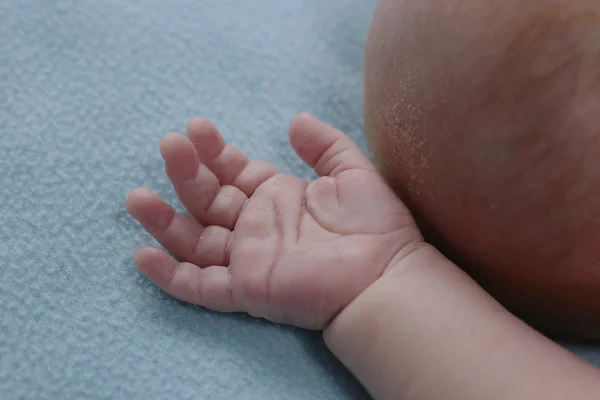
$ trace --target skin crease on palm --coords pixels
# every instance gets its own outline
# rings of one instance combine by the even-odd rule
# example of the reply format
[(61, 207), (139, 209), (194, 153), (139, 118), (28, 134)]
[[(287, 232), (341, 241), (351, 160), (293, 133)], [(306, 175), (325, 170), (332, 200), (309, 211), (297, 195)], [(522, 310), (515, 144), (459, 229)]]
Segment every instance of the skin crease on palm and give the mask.
[(367, 134), (381, 169), (418, 220), (426, 238), (436, 244), (518, 316), (547, 333), (565, 339), (600, 340), (600, 157), (600, 2), (596, 0), (477, 1), (473, 0), (380, 0), (368, 39), (365, 69), (365, 119)]
[(136, 265), (153, 282), (178, 299), (223, 312), (244, 312), (276, 322), (312, 329), (321, 330), (362, 291), (385, 273), (389, 273), (396, 261), (424, 243), (411, 215), (377, 170), (352, 141), (340, 132), (305, 113), (295, 118), (290, 127), (290, 141), (297, 152), (322, 178), (309, 182), (279, 173), (271, 166), (260, 161), (251, 161), (240, 151), (225, 142), (215, 127), (201, 117), (191, 120), (187, 128), (187, 137), (171, 133), (162, 140), (160, 147), (167, 173), (179, 198), (191, 216), (176, 212), (157, 195), (144, 188), (135, 189), (129, 195), (126, 203), (128, 210), (177, 260), (163, 250), (151, 247), (141, 248), (135, 256)]

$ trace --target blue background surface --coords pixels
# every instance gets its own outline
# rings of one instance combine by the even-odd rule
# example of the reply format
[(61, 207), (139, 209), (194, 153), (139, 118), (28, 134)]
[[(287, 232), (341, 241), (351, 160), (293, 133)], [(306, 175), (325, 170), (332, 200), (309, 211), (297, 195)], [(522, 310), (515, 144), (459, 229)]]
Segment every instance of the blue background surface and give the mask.
[[(152, 240), (125, 212), (124, 199), (128, 190), (141, 185), (150, 187), (177, 205), (165, 175), (157, 144), (167, 131), (182, 131), (187, 118), (200, 114), (213, 120), (229, 140), (254, 158), (265, 159), (285, 171), (307, 177), (311, 174), (287, 144), (287, 125), (297, 112), (309, 111), (362, 142), (361, 79), (363, 47), (373, 5), (368, 0), (265, 0), (91, 1), (22, 0), (0, 2), (0, 398), (13, 399), (365, 399), (365, 392), (327, 351), (318, 335), (237, 315), (220, 315), (179, 303), (159, 291), (134, 270), (132, 259), (135, 248)], [(588, 359), (600, 360), (597, 350), (579, 349)]]

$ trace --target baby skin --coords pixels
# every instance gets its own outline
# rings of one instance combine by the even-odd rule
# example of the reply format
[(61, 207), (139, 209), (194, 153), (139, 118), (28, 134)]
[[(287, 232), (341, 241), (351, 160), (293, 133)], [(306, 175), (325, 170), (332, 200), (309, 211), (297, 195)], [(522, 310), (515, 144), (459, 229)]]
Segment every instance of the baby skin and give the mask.
[(364, 77), (365, 131), (383, 173), (419, 221), (423, 234), (512, 312), (553, 338), (600, 341), (600, 245), (600, 158), (600, 0), (506, 0), (488, 1), (466, 0), (379, 0), (366, 47)]
[(135, 256), (136, 266), (159, 287), (180, 300), (224, 312), (243, 312), (275, 322), (321, 331), (329, 348), (356, 376), (375, 399), (567, 399), (596, 399), (600, 389), (600, 372), (564, 350), (509, 313), (464, 272), (424, 241), (410, 212), (359, 148), (346, 135), (306, 114), (296, 117), (290, 127), (290, 142), (298, 154), (321, 178), (310, 182), (282, 174), (266, 163), (251, 160), (224, 140), (212, 123), (198, 117), (188, 123), (187, 136), (168, 134), (160, 145), (167, 173), (180, 200), (191, 216), (177, 212), (157, 195), (146, 189), (134, 189), (125, 202), (131, 215), (176, 258), (159, 248), (142, 247)]

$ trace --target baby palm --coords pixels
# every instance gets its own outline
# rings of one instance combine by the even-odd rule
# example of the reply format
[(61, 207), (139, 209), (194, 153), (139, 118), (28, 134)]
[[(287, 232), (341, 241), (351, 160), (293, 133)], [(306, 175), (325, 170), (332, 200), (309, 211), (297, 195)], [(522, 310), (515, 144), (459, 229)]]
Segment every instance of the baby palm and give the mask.
[(194, 119), (188, 124), (187, 137), (175, 134), (166, 135), (161, 144), (161, 152), (165, 160), (166, 170), (181, 201), (192, 216), (176, 212), (155, 194), (146, 189), (136, 189), (128, 196), (127, 205), (129, 211), (176, 259), (162, 250), (149, 247), (139, 249), (135, 263), (153, 282), (176, 298), (219, 311), (244, 312), (274, 321), (311, 329), (323, 329), (336, 315), (411, 247), (420, 243), (421, 237), (408, 210), (394, 194), (374, 167), (351, 140), (340, 132), (307, 115), (301, 115), (294, 120), (290, 129), (290, 140), (297, 152), (321, 177), (310, 182), (279, 173), (268, 164), (258, 161), (249, 161), (243, 153), (226, 143), (213, 125), (202, 119)]

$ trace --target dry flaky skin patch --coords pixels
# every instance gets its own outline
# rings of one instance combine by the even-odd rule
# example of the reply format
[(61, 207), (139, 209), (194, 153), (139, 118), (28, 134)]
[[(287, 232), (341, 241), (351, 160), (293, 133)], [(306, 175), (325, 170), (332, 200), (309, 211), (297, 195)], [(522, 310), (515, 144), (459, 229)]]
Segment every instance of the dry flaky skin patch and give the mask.
[(367, 46), (365, 72), (365, 122), (368, 139), (383, 172), (412, 210), (432, 228), (432, 236), (454, 252), (467, 270), (515, 312), (548, 331), (585, 338), (600, 338), (600, 250), (596, 238), (600, 236), (600, 99), (600, 2), (593, 0), (536, 0), (523, 3), (517, 0), (489, 3), (462, 0), (390, 1), (382, 1), (375, 15)]
[[(390, 157), (394, 160), (401, 160), (402, 164), (410, 182), (410, 190), (413, 190), (418, 196), (420, 193), (419, 186), (424, 183), (422, 171), (428, 167), (428, 156), (422, 152), (426, 139), (424, 136), (418, 135), (417, 128), (419, 121), (427, 117), (421, 104), (411, 102), (409, 99), (415, 92), (415, 79), (410, 76), (406, 76), (401, 84), (405, 90), (398, 93), (392, 102), (381, 110), (381, 121), (387, 125), (386, 129), (395, 132), (395, 139), (391, 142)], [(382, 81), (386, 78), (382, 76)]]

